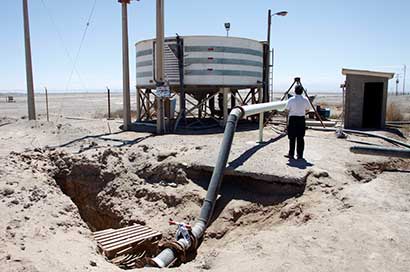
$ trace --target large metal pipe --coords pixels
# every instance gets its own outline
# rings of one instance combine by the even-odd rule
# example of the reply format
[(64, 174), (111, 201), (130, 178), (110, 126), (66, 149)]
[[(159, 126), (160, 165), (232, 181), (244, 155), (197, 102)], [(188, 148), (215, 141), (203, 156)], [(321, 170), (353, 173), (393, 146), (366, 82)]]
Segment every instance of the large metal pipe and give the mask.
[(405, 158), (410, 158), (410, 150), (408, 149), (394, 148), (383, 147), (363, 146), (352, 146), (354, 147), (350, 147), (350, 151), (357, 154), (362, 154), (380, 156), (394, 157)]
[[(217, 197), (219, 193), (225, 169), (227, 164), (237, 124), (241, 118), (274, 110), (282, 111), (286, 108), (287, 101), (280, 101), (274, 102), (237, 107), (232, 110), (228, 116), (222, 141), (216, 163), (208, 188), (207, 194), (202, 206), (198, 220), (192, 229), (192, 233), (196, 241), (200, 240), (209, 224), (212, 217), (216, 202)], [(157, 256), (152, 260), (159, 268), (167, 267), (174, 262), (177, 257), (177, 253), (172, 248), (166, 248)], [(191, 243), (180, 237), (177, 242), (185, 251), (192, 246)]]

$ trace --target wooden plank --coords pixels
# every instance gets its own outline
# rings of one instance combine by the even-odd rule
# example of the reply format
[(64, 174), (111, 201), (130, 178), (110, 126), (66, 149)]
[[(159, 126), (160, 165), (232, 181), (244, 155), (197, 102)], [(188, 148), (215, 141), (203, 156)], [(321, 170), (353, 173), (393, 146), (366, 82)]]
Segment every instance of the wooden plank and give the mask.
[(142, 225), (136, 224), (134, 225), (122, 228), (116, 229), (111, 229), (103, 230), (95, 232), (93, 232), (93, 235), (96, 236), (100, 236), (110, 232), (114, 232), (119, 231), (130, 229), (141, 226)]
[(101, 244), (104, 245), (117, 241), (127, 239), (127, 237), (131, 237), (136, 236), (142, 233), (145, 233), (153, 231), (150, 229), (145, 229), (143, 230), (138, 230), (128, 233), (124, 233), (120, 235), (107, 238), (107, 239), (97, 241)]
[(97, 235), (98, 235), (110, 232), (115, 231), (115, 229), (104, 229), (106, 230), (97, 231), (92, 233), (94, 236)]
[(107, 248), (106, 246), (105, 250), (113, 250), (119, 248), (123, 247), (121, 246), (126, 246), (133, 243), (140, 241), (144, 239), (152, 238), (162, 236), (162, 234), (158, 232), (154, 232), (152, 233), (147, 233), (147, 234), (131, 238), (127, 240), (115, 243), (116, 244), (110, 244)]
[(160, 232), (153, 230), (148, 227), (137, 224), (135, 225), (118, 229), (109, 229), (98, 231), (93, 233), (94, 238), (97, 242), (98, 250), (103, 254), (109, 258), (115, 257), (120, 253), (131, 252), (138, 249), (142, 244), (148, 241), (151, 243), (157, 243), (159, 239), (161, 239), (162, 235)]
[[(93, 233), (94, 237), (94, 238), (99, 237), (100, 237), (109, 233), (111, 233), (123, 231), (139, 227), (143, 226), (141, 225), (136, 224), (136, 225), (131, 226), (118, 229), (111, 229), (105, 230), (108, 232), (103, 231), (95, 232)], [(145, 227), (144, 225), (143, 227)]]
[(111, 257), (118, 255), (118, 252), (121, 251), (121, 252), (125, 250), (125, 249), (134, 248), (134, 250), (138, 250), (141, 245), (141, 241), (137, 241), (130, 244), (124, 245), (119, 245), (114, 248), (111, 248), (104, 250), (104, 255), (110, 258)]
[(134, 241), (131, 243), (124, 244), (120, 244), (112, 248), (108, 248), (104, 250), (104, 255), (108, 257), (111, 257), (118, 254), (118, 252), (122, 252), (130, 248), (134, 248), (136, 249), (143, 243), (148, 240), (151, 240), (155, 238), (157, 240), (152, 242), (153, 244), (158, 242), (158, 241), (162, 236), (162, 234), (158, 234), (160, 235), (148, 236), (147, 237), (142, 239), (143, 240)]
[(113, 234), (109, 236), (105, 237), (101, 237), (95, 240), (100, 243), (104, 243), (110, 241), (114, 239), (120, 238), (125, 236), (134, 235), (139, 233), (141, 232), (148, 231), (151, 229), (139, 229), (135, 230), (129, 230), (129, 231), (118, 234)]
[(150, 229), (149, 229), (141, 231), (132, 233), (117, 237), (113, 237), (113, 239), (108, 240), (100, 242), (101, 245), (106, 246), (110, 244), (111, 244), (124, 240), (128, 240), (132, 238), (140, 236), (143, 234), (150, 233), (154, 231)]
[(144, 229), (150, 229), (144, 226), (139, 226), (131, 229), (121, 230), (114, 232), (113, 232), (103, 235), (96, 237), (95, 238), (95, 239), (101, 241), (99, 240), (104, 240), (108, 238), (121, 235), (125, 233), (135, 232), (136, 231), (140, 231)]

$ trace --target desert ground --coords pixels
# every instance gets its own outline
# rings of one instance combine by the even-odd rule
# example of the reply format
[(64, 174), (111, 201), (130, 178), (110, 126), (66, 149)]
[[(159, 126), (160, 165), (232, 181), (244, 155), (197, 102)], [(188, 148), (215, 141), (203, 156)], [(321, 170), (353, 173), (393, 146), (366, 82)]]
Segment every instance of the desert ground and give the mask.
[[(36, 104), (39, 118), (36, 122), (27, 120), (25, 96), (16, 96), (17, 103), (6, 103), (4, 98), (0, 97), (0, 271), (122, 271), (98, 253), (91, 231), (128, 226), (136, 223), (148, 226), (163, 233), (165, 239), (174, 239), (176, 228), (167, 224), (169, 218), (193, 224), (199, 213), (218, 153), (223, 130), (197, 131), (157, 136), (147, 132), (120, 131), (121, 119), (107, 120), (105, 95), (101, 93), (77, 94), (50, 94), (50, 121), (46, 122), (44, 96), (38, 94)], [(286, 158), (288, 140), (272, 123), (264, 128), (264, 144), (257, 144), (258, 132), (256, 125), (246, 123), (239, 127), (234, 140), (214, 218), (194, 259), (178, 265), (172, 271), (408, 271), (410, 265), (410, 160), (354, 154), (348, 150), (352, 146), (364, 144), (394, 146), (380, 139), (351, 135), (344, 139), (337, 139), (334, 132), (306, 131), (306, 162), (290, 161)], [(316, 102), (340, 111), (341, 95), (318, 94)], [(408, 143), (410, 135), (408, 127), (374, 132)], [(410, 116), (410, 96), (402, 97), (389, 97), (389, 102), (396, 104), (404, 119)], [(121, 93), (114, 93), (112, 97), (113, 112), (121, 109)]]

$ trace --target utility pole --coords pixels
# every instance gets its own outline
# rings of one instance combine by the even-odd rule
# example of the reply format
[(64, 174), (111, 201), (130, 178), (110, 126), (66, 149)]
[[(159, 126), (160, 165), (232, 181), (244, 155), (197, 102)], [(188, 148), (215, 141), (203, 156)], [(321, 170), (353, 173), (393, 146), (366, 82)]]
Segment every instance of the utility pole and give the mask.
[(271, 54), (271, 58), (270, 73), (270, 87), (271, 91), (270, 93), (271, 101), (274, 101), (274, 70), (273, 72), (274, 66), (274, 60), (275, 52), (273, 47), (272, 46)]
[(129, 64), (129, 52), (128, 31), (127, 4), (129, 4), (131, 0), (118, 0), (122, 6), (122, 38), (123, 72), (123, 130), (129, 130), (131, 122), (131, 117), (130, 96), (130, 87)]
[(45, 91), (46, 105), (46, 110), (47, 122), (49, 122), (49, 111), (48, 96), (48, 92), (47, 87), (45, 87)]
[(405, 95), (405, 91), (406, 73), (407, 67), (404, 63), (403, 68), (404, 68), (403, 71), (404, 69), (403, 74), (403, 95)]
[[(164, 0), (156, 0), (156, 36), (155, 59), (155, 77), (157, 85), (157, 92), (160, 87), (164, 87), (164, 54)], [(157, 108), (158, 106), (157, 115), (157, 134), (163, 134), (165, 130), (165, 125), (164, 102), (164, 98), (160, 96), (157, 96)]]
[(396, 77), (396, 96), (398, 96), (398, 92), (399, 82), (399, 74), (397, 74)]
[(269, 97), (269, 93), (270, 79), (269, 81), (270, 73), (270, 61), (271, 35), (271, 31), (272, 13), (270, 8), (268, 11), (268, 22), (267, 41), (267, 52), (266, 61), (268, 62), (265, 67), (265, 77), (264, 88), (264, 92), (263, 96), (264, 98), (263, 102), (268, 102), (270, 101)]
[(34, 93), (33, 74), (32, 67), (31, 48), (30, 37), (29, 22), (28, 5), (27, 0), (23, 0), (23, 10), (24, 24), (25, 46), (26, 69), (27, 90), (27, 94), (28, 112), (29, 120), (36, 120), (35, 103)]
[[(274, 55), (274, 50), (272, 47), (272, 60), (270, 60), (271, 46), (271, 33), (272, 17), (275, 16), (287, 16), (289, 12), (285, 11), (276, 12), (273, 15), (271, 9), (269, 9), (268, 12), (268, 30), (267, 34), (268, 54), (267, 58), (268, 64), (266, 67), (267, 71), (265, 71), (266, 73), (266, 78), (265, 82), (267, 90), (266, 89), (266, 94), (267, 98), (266, 102), (270, 101), (269, 97), (270, 95), (269, 88), (270, 90), (270, 72), (272, 68), (272, 92), (271, 96), (272, 98), (272, 102), (274, 97), (273, 88), (274, 88), (273, 81), (273, 75)], [(270, 63), (268, 62), (273, 61)]]
[(156, 3), (156, 46), (155, 50), (156, 54), (155, 58), (156, 64), (156, 80), (161, 83), (165, 82), (164, 81), (164, 67), (163, 63), (164, 55), (164, 0), (157, 0)]
[(107, 87), (106, 86), (107, 92), (107, 103), (108, 109), (107, 107), (108, 113), (108, 120), (111, 120), (111, 103), (110, 99), (111, 101), (110, 89)]

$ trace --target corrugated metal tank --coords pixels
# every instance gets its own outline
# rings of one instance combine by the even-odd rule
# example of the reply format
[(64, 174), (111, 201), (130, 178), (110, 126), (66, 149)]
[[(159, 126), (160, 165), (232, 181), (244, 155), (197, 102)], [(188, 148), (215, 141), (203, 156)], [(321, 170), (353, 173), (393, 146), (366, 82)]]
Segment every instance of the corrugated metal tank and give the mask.
[[(184, 47), (184, 72), (186, 91), (197, 91), (202, 89), (209, 91), (224, 87), (239, 88), (250, 88), (259, 86), (262, 81), (263, 71), (263, 45), (258, 41), (244, 38), (211, 36), (182, 36)], [(138, 88), (155, 88), (154, 72), (155, 66), (154, 48), (155, 40), (146, 40), (136, 43), (136, 80)], [(179, 77), (176, 40), (175, 38), (167, 38), (165, 41), (164, 56), (165, 66), (165, 75), (170, 84), (173, 89), (177, 89), (179, 85)]]

